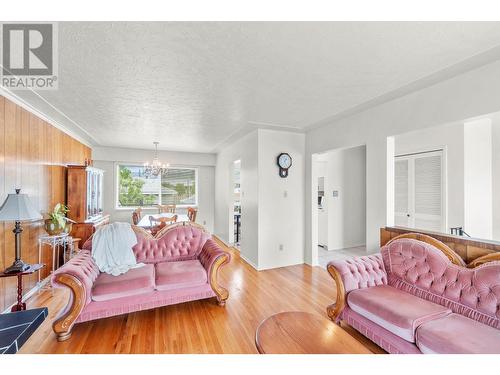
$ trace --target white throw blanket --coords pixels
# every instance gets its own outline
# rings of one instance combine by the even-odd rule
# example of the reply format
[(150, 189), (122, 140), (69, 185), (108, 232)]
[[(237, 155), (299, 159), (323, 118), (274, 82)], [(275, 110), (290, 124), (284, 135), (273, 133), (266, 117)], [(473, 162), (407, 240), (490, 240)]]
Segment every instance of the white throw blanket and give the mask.
[(125, 273), (130, 269), (140, 267), (144, 265), (143, 263), (137, 263), (132, 249), (137, 243), (136, 236), (129, 223), (115, 222), (101, 227), (94, 233), (92, 241), (92, 255), (100, 271), (116, 276)]

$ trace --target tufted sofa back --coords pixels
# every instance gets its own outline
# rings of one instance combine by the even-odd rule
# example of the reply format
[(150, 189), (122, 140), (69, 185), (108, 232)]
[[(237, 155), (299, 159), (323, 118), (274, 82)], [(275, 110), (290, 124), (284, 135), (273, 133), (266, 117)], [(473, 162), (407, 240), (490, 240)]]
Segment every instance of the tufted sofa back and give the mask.
[(412, 239), (399, 239), (382, 248), (381, 252), (388, 277), (388, 284), (417, 296), (450, 308), (454, 312), (463, 315), (494, 327), (500, 330), (500, 262), (492, 262), (470, 269), (452, 264), (448, 258), (439, 250), (432, 245)]
[(137, 234), (137, 243), (133, 248), (134, 253), (138, 262), (149, 263), (153, 263), (170, 261), (196, 259), (210, 235), (199, 228), (190, 226), (178, 226), (166, 232), (159, 238), (150, 238)]
[(385, 271), (381, 254), (375, 254), (373, 255), (363, 256), (340, 261), (334, 261), (330, 262), (342, 276), (345, 290), (347, 292), (357, 289), (387, 284), (387, 275)]

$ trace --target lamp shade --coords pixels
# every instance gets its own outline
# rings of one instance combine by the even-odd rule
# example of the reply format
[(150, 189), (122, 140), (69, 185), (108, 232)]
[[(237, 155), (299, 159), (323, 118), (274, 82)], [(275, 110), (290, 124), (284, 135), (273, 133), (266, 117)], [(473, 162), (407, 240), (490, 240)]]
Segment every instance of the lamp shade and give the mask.
[(20, 190), (16, 189), (16, 194), (9, 194), (4, 202), (0, 208), (0, 221), (19, 221), (38, 220), (42, 219), (42, 216), (33, 206), (27, 195), (28, 194), (20, 194)]

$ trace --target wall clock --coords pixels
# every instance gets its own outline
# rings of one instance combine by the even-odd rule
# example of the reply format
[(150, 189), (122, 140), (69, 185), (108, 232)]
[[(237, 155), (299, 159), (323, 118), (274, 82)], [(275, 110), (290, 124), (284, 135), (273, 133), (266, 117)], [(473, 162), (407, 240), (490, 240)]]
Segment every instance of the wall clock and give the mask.
[(288, 170), (291, 166), (292, 164), (292, 160), (291, 156), (287, 153), (282, 153), (278, 155), (277, 159), (277, 163), (279, 167), (279, 173), (280, 177), (285, 178), (288, 176)]

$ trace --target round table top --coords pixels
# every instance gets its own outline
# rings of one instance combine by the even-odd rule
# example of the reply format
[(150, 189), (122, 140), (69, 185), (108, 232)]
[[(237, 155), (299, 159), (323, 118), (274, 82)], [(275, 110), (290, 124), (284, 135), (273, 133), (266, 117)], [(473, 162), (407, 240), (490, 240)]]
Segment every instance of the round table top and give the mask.
[(305, 312), (283, 312), (271, 316), (263, 321), (257, 329), (255, 341), (259, 353), (264, 354), (373, 354), (368, 349), (339, 326), (329, 320), (318, 315)]

